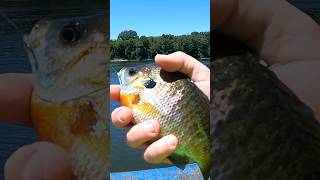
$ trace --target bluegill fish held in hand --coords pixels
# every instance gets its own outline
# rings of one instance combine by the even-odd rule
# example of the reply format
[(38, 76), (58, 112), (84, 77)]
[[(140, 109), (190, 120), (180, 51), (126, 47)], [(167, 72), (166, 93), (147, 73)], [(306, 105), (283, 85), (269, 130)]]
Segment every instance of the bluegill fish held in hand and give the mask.
[(78, 179), (109, 179), (108, 164), (109, 134), (108, 128), (106, 96), (107, 86), (107, 69), (106, 65), (108, 48), (108, 43), (107, 20), (104, 14), (99, 15), (71, 18), (46, 20), (42, 20), (34, 27), (29, 35), (24, 37), (35, 81), (31, 107), (31, 113), (34, 124), (40, 139), (52, 142), (64, 148), (70, 156), (74, 173)]
[(210, 152), (209, 129), (209, 99), (191, 80), (184, 75), (178, 72), (166, 72), (159, 67), (153, 64), (144, 66), (140, 66), (128, 68), (123, 68), (118, 74), (121, 87), (120, 100), (123, 105), (127, 106), (133, 110), (134, 122), (136, 124), (153, 119), (158, 120), (161, 128), (161, 136), (172, 134), (178, 137), (179, 143), (175, 151), (169, 158), (172, 162), (179, 164), (183, 164), (192, 162), (196, 162), (204, 174), (208, 171), (210, 164)]

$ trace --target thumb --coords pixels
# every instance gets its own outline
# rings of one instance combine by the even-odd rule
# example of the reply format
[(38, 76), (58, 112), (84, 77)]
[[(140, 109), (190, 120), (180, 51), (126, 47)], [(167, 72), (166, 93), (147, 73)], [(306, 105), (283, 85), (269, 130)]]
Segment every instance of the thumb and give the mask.
[(74, 178), (72, 173), (71, 162), (68, 156), (65, 151), (61, 148), (51, 143), (47, 142), (36, 142), (36, 143), (29, 145), (24, 146), (19, 149), (10, 156), (5, 165), (5, 179), (11, 180), (12, 179), (20, 179), (24, 180), (39, 179), (58, 179), (65, 180)]
[(209, 68), (200, 62), (196, 59), (182, 52), (178, 51), (168, 55), (157, 54), (155, 57), (155, 62), (162, 68), (167, 71), (171, 72), (178, 71), (187, 75), (195, 82), (207, 81), (210, 80), (210, 72)]
[(167, 71), (171, 72), (178, 71), (185, 74), (189, 76), (194, 83), (210, 98), (210, 69), (206, 66), (193, 57), (186, 54), (178, 51), (168, 55), (165, 55), (159, 54), (155, 56), (155, 62), (162, 68)]

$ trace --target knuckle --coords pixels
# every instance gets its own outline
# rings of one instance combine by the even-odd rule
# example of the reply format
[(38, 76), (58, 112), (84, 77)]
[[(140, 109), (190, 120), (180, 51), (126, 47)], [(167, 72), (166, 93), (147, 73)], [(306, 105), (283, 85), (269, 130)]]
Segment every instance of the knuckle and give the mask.
[(160, 126), (158, 122), (157, 121), (153, 122), (149, 121), (151, 122), (145, 122), (134, 126), (129, 130), (128, 131), (126, 137), (128, 146), (131, 147), (136, 148), (140, 146), (146, 142), (151, 140), (159, 136), (160, 128)]
[(181, 51), (177, 51), (174, 53), (178, 56), (183, 56), (185, 54)]

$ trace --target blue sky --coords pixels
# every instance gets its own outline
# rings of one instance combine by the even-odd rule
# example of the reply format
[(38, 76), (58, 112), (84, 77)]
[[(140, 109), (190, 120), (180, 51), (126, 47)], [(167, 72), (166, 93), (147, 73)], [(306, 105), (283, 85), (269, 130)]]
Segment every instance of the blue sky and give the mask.
[(137, 32), (139, 36), (143, 35), (150, 36), (156, 36), (164, 34), (171, 34), (175, 35), (188, 34), (194, 31), (210, 31), (210, 0), (110, 0), (110, 27), (111, 39), (116, 39), (119, 33), (125, 30), (133, 30)]

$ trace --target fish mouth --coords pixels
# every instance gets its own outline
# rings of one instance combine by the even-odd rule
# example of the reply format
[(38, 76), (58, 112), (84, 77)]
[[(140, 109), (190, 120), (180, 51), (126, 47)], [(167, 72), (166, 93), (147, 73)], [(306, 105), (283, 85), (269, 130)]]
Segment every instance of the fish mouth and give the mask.
[[(132, 79), (131, 80), (127, 79), (125, 74), (126, 70), (126, 68), (123, 68), (117, 73), (120, 85), (120, 103), (124, 106), (131, 108), (134, 104), (137, 104), (140, 100), (139, 93), (138, 95), (137, 91), (131, 88), (129, 88), (129, 85), (132, 81)], [(136, 77), (132, 78), (134, 79), (136, 79)]]
[(120, 92), (120, 101), (121, 105), (131, 108), (133, 108), (131, 107), (135, 104), (138, 104), (140, 100), (140, 98), (139, 94), (127, 93)]

